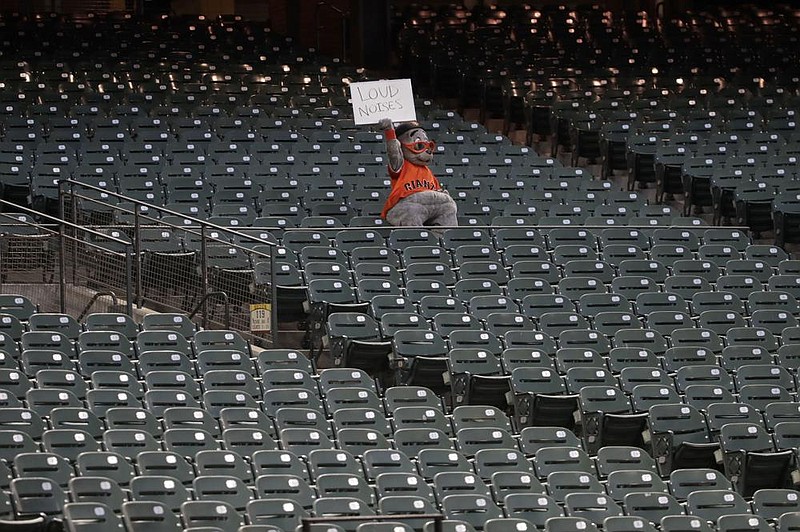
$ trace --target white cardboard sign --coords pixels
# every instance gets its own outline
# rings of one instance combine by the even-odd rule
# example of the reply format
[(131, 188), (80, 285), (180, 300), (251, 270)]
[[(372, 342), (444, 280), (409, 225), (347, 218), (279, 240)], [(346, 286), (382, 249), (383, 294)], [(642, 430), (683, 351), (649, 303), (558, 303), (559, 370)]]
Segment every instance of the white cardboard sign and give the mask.
[(395, 122), (412, 121), (416, 119), (413, 91), (410, 78), (350, 83), (350, 90), (351, 99), (353, 107), (355, 125), (376, 124), (383, 118), (388, 118)]

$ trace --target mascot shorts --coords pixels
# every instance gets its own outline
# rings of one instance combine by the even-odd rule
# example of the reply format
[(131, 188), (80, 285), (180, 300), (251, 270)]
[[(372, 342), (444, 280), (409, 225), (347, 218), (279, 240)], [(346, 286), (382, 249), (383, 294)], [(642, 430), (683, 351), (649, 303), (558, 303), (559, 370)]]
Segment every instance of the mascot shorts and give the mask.
[(420, 191), (400, 200), (386, 215), (387, 222), (393, 226), (457, 226), (457, 204), (447, 192), (439, 191)]

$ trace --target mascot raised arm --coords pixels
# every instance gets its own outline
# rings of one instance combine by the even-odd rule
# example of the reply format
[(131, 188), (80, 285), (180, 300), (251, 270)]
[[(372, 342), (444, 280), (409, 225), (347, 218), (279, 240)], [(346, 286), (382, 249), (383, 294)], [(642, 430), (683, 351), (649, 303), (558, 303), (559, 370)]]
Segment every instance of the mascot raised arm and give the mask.
[[(395, 128), (390, 119), (382, 119), (379, 124), (383, 130), (388, 154), (388, 169), (391, 180), (391, 190), (382, 212), (382, 216), (391, 226), (411, 226), (446, 227), (457, 226), (457, 204), (443, 188), (428, 166), (432, 162), (435, 145), (418, 122), (403, 122)], [(441, 230), (431, 229), (438, 234)]]

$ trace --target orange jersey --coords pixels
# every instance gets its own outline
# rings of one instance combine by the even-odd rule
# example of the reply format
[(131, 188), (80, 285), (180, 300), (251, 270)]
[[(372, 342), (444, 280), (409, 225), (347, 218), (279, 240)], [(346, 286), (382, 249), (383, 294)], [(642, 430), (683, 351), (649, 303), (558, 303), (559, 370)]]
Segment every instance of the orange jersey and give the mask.
[(385, 218), (389, 210), (397, 204), (400, 200), (417, 192), (429, 190), (440, 190), (441, 186), (429, 167), (416, 165), (404, 160), (403, 164), (398, 172), (393, 171), (389, 167), (389, 174), (392, 186), (391, 190), (380, 217)]

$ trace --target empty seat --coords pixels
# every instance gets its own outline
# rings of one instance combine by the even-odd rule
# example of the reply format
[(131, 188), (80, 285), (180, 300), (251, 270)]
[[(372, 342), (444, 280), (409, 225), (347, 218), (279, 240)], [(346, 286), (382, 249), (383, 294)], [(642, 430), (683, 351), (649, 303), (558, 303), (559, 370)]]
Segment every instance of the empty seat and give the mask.
[(276, 474), (265, 474), (257, 477), (254, 485), (256, 494), (258, 499), (289, 498), (305, 509), (310, 511), (317, 496), (316, 491), (305, 481), (299, 477), (289, 474)]
[(78, 336), (81, 331), (81, 326), (74, 317), (66, 314), (44, 313), (37, 313), (32, 315), (28, 322), (30, 331), (50, 331), (63, 333), (72, 340), (77, 340)]
[(346, 367), (360, 368), (373, 373), (389, 370), (388, 356), (391, 352), (391, 343), (382, 339), (377, 321), (367, 315), (355, 313), (333, 313), (328, 317), (327, 326), (331, 352), (336, 364)]
[(249, 465), (241, 455), (227, 451), (201, 451), (195, 455), (195, 462), (198, 476), (219, 475), (234, 476), (249, 482), (252, 481), (252, 471)]
[(577, 409), (577, 395), (568, 393), (566, 384), (557, 372), (547, 368), (531, 367), (520, 367), (512, 370), (511, 383), (511, 388), (514, 400), (514, 415), (518, 427), (541, 426), (562, 426), (566, 428), (572, 428), (574, 424), (573, 412)]
[(684, 511), (682, 506), (672, 495), (662, 492), (653, 492), (643, 491), (629, 493), (625, 496), (624, 503), (628, 515), (633, 515), (652, 522), (657, 522), (668, 516), (678, 515), (682, 515)]
[(73, 463), (82, 452), (100, 451), (100, 443), (86, 432), (78, 429), (51, 429), (42, 434), (42, 443), (45, 450), (62, 456)]
[[(397, 515), (411, 516), (412, 515), (429, 515), (436, 512), (434, 505), (430, 502), (420, 497), (410, 496), (388, 496), (382, 497), (379, 501), (379, 513), (386, 516)], [(420, 517), (411, 517), (403, 520), (406, 523), (411, 526), (416, 530), (423, 530), (428, 523), (432, 523), (428, 518)], [(462, 527), (469, 526), (462, 523)]]
[(448, 365), (452, 397), (455, 405), (468, 404), (481, 404), (502, 407), (506, 405), (506, 395), (510, 389), (510, 376), (502, 374), (502, 369), (500, 360), (496, 355), (481, 348), (456, 348), (450, 350)]
[(734, 486), (738, 492), (748, 497), (760, 489), (768, 488), (777, 489), (789, 487), (791, 483), (789, 478), (796, 465), (794, 452), (788, 450), (776, 451), (772, 440), (760, 424), (746, 423), (727, 423), (721, 427), (719, 436), (721, 454), (726, 476), (732, 479)]
[(131, 496), (133, 501), (151, 501), (160, 503), (174, 512), (179, 511), (181, 503), (192, 499), (192, 494), (186, 487), (173, 477), (152, 475), (153, 476), (141, 476), (134, 479), (131, 483)]
[(749, 384), (742, 386), (739, 390), (739, 401), (745, 403), (749, 404), (760, 411), (765, 411), (768, 406), (772, 403), (789, 402), (793, 401), (792, 394), (787, 390), (781, 386), (772, 384)]
[(277, 498), (273, 499), (259, 499), (251, 501), (247, 506), (247, 513), (248, 519), (251, 524), (288, 530), (296, 528), (302, 518), (309, 515), (307, 511), (294, 501), (288, 498)]
[(285, 450), (290, 451), (300, 456), (306, 456), (315, 449), (333, 449), (333, 442), (323, 433), (314, 429), (291, 428), (281, 430), (279, 435), (281, 443), (281, 447)]
[(123, 335), (129, 339), (135, 339), (139, 331), (139, 327), (129, 315), (118, 313), (93, 313), (86, 316), (84, 320), (84, 326), (87, 331), (103, 330), (110, 331), (115, 331)]
[(431, 331), (401, 330), (396, 333), (393, 339), (393, 348), (394, 364), (399, 375), (400, 383), (415, 386), (423, 386), (440, 393), (446, 389), (442, 376), (447, 370), (446, 345), (441, 336)]
[(791, 489), (760, 489), (753, 493), (752, 505), (755, 514), (765, 519), (772, 521), (778, 520), (784, 514), (798, 512), (798, 505), (800, 501), (796, 491)]
[(493, 501), (490, 496), (474, 494), (454, 494), (445, 497), (442, 501), (442, 511), (447, 519), (455, 519), (464, 521), (472, 525), (478, 530), (482, 529), (484, 524), (487, 520), (501, 518), (503, 517), (503, 512)]
[(125, 526), (128, 531), (142, 532), (146, 530), (154, 530), (165, 531), (180, 530), (181, 526), (180, 520), (177, 514), (158, 502), (144, 501), (131, 501), (123, 504), (122, 513)]
[(454, 445), (443, 431), (437, 429), (417, 428), (403, 428), (395, 431), (394, 443), (396, 448), (411, 457), (416, 457), (420, 451), (427, 448), (436, 449), (454, 450)]
[[(508, 495), (512, 493), (536, 493), (545, 494), (546, 490), (536, 477), (533, 471), (531, 462), (522, 461), (522, 457), (519, 453), (500, 450), (487, 450), (486, 452), (480, 451), (475, 455), (480, 464), (475, 470), (482, 478), (490, 480), (495, 500), (499, 503)], [(502, 453), (509, 453), (510, 459), (503, 459)]]
[(669, 474), (672, 470), (687, 467), (711, 467), (715, 466), (714, 453), (719, 447), (718, 443), (711, 441), (706, 421), (702, 414), (691, 405), (669, 404), (659, 404), (649, 407), (649, 441), (653, 447), (653, 453), (659, 464), (661, 475)]
[(718, 518), (717, 523), (717, 529), (721, 532), (730, 532), (736, 530), (741, 530), (744, 526), (748, 530), (763, 532), (768, 532), (775, 529), (764, 518), (758, 515), (744, 514), (733, 514), (731, 515), (723, 515)]
[[(374, 515), (374, 511), (362, 501), (358, 499), (349, 497), (321, 497), (313, 502), (313, 512), (316, 517), (346, 517), (365, 516)], [(355, 531), (355, 525), (351, 522), (345, 529), (349, 531)]]
[(713, 469), (703, 468), (688, 468), (673, 470), (669, 477), (671, 494), (679, 500), (684, 501), (692, 491), (703, 490), (718, 490), (733, 489), (730, 481), (725, 477), (723, 473)]
[(687, 513), (704, 519), (708, 521), (715, 522), (722, 516), (733, 514), (741, 514), (750, 513), (749, 505), (738, 493), (725, 490), (701, 490), (689, 493), (687, 497)]
[(4, 294), (0, 299), (0, 310), (4, 314), (8, 314), (24, 321), (28, 320), (32, 314), (38, 312), (37, 306), (26, 296), (14, 294)]
[(316, 477), (316, 486), (320, 497), (345, 497), (357, 499), (371, 507), (376, 505), (376, 497), (375, 492), (359, 472), (358, 474), (348, 473), (328, 473), (322, 474)]
[(708, 421), (709, 429), (713, 435), (717, 435), (723, 426), (729, 423), (762, 423), (761, 414), (754, 408), (747, 404), (731, 402), (719, 402), (709, 404), (706, 408), (706, 416)]
[(600, 447), (610, 445), (643, 446), (641, 435), (646, 426), (647, 414), (633, 412), (631, 404), (621, 389), (610, 386), (586, 386), (580, 389), (578, 403), (578, 410), (581, 422), (581, 433), (584, 439), (584, 446), (589, 452), (595, 454)]
[(705, 520), (693, 515), (682, 515), (670, 514), (663, 517), (660, 522), (661, 529), (667, 532), (675, 532), (689, 530), (695, 530), (699, 532), (711, 532), (714, 528)]
[(408, 497), (417, 497), (432, 502), (434, 501), (434, 494), (432, 488), (426, 483), (422, 477), (413, 473), (396, 473), (388, 472), (377, 475), (375, 487), (378, 502), (384, 497), (393, 497), (397, 496)]
[(765, 364), (747, 364), (740, 366), (737, 370), (735, 378), (735, 383), (738, 390), (748, 385), (759, 384), (770, 384), (781, 387), (791, 392), (796, 388), (794, 377), (784, 368), (770, 363)]
[(451, 448), (434, 448), (424, 448), (419, 450), (417, 456), (418, 467), (420, 475), (428, 481), (433, 481), (437, 474), (444, 472), (452, 472), (471, 473), (472, 469), (471, 464), (463, 454)]
[(41, 515), (53, 515), (62, 514), (64, 505), (67, 501), (67, 497), (62, 488), (53, 481), (45, 477), (27, 477), (12, 479), (10, 486), (11, 494), (17, 517), (23, 518)]
[(115, 514), (113, 509), (100, 502), (69, 502), (64, 507), (64, 517), (68, 527), (73, 532), (94, 532), (123, 530), (123, 523), (121, 517)]
[(636, 516), (613, 516), (605, 519), (603, 523), (603, 528), (608, 532), (633, 532), (637, 531), (646, 532), (654, 532), (655, 530), (654, 525), (649, 521)]
[(232, 476), (224, 475), (198, 475), (194, 480), (192, 485), (194, 493), (194, 499), (202, 501), (219, 501), (228, 505), (236, 512), (244, 512), (248, 503), (254, 499), (254, 495), (249, 487), (243, 479)]
[(712, 385), (728, 391), (733, 392), (735, 388), (733, 380), (727, 372), (722, 368), (715, 364), (701, 365), (694, 365), (684, 366), (678, 369), (675, 376), (676, 386), (679, 392), (685, 393), (690, 386), (699, 385)]
[(176, 332), (187, 338), (191, 338), (196, 331), (196, 327), (193, 322), (189, 319), (187, 315), (179, 313), (153, 313), (145, 315), (142, 319), (142, 329), (146, 331), (149, 330), (168, 330)]
[(539, 478), (545, 480), (551, 473), (576, 472), (591, 473), (593, 470), (593, 466), (586, 452), (579, 448), (557, 446), (559, 447), (544, 447), (539, 449), (534, 456), (533, 462), (536, 473)]
[(186, 530), (191, 530), (196, 528), (211, 527), (216, 527), (225, 532), (232, 532), (237, 529), (244, 523), (243, 512), (238, 511), (228, 503), (224, 501), (214, 500), (201, 500), (199, 501), (187, 501), (181, 505), (180, 511), (184, 525)]
[(66, 488), (75, 473), (71, 464), (63, 457), (50, 453), (21, 453), (14, 458), (13, 465), (17, 478), (38, 477), (48, 478), (63, 488)]
[(524, 519), (530, 522), (540, 530), (545, 528), (545, 524), (549, 519), (564, 516), (563, 510), (554, 499), (546, 495), (519, 494), (508, 494), (505, 499), (505, 508), (508, 516), (513, 518)]
[(571, 493), (566, 495), (565, 500), (565, 508), (568, 515), (574, 517), (581, 517), (599, 526), (609, 517), (619, 516), (623, 515), (622, 508), (610, 497), (604, 494), (590, 493)]

